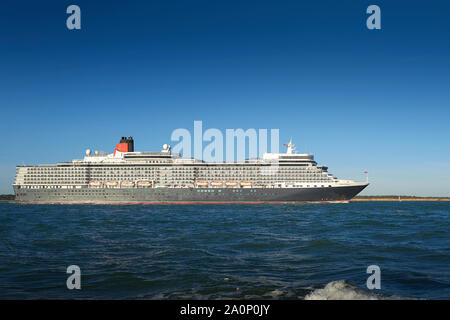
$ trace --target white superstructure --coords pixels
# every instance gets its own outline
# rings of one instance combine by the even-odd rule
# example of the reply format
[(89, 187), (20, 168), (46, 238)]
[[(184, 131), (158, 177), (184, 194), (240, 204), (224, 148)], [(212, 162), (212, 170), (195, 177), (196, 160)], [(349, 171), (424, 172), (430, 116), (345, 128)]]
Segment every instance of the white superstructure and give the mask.
[(339, 180), (327, 171), (327, 167), (317, 165), (312, 154), (296, 154), (292, 139), (287, 146), (287, 153), (265, 153), (262, 159), (254, 159), (229, 163), (209, 163), (199, 160), (182, 158), (180, 154), (172, 153), (169, 145), (164, 145), (162, 152), (139, 152), (129, 151), (123, 152), (117, 147), (114, 153), (108, 154), (86, 150), (86, 156), (82, 159), (59, 163), (55, 165), (18, 166), (14, 185), (23, 188), (80, 188), (84, 187), (97, 188), (156, 188), (160, 187), (179, 188), (216, 187), (293, 188), (311, 188), (358, 184), (350, 180)]

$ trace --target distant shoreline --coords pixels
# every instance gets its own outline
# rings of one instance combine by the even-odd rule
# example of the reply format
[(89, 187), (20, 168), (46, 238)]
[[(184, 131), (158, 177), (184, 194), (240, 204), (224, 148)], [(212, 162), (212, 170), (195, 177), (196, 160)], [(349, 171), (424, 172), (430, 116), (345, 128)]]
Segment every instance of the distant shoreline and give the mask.
[(0, 195), (0, 201), (4, 201), (2, 202), (8, 201), (15, 200), (15, 196), (11, 194), (6, 194), (8, 195)]
[(358, 196), (350, 200), (353, 201), (398, 201), (396, 202), (403, 201), (450, 201), (450, 197), (425, 197), (405, 196)]

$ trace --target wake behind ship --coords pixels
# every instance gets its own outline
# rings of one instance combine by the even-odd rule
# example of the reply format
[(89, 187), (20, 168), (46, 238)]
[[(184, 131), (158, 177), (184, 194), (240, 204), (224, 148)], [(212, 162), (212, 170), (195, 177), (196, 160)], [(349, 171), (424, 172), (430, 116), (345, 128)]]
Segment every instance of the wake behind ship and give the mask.
[(171, 147), (165, 144), (161, 152), (135, 152), (133, 137), (122, 137), (112, 154), (94, 153), (87, 149), (85, 159), (59, 163), (54, 165), (18, 166), (13, 187), (17, 201), (25, 203), (275, 203), (310, 202), (347, 202), (365, 188), (369, 184), (338, 179), (328, 172), (326, 166), (318, 166), (312, 154), (297, 154), (291, 140), (288, 145), (286, 153), (265, 153), (262, 159), (251, 159), (239, 162), (207, 162), (200, 160), (182, 158), (180, 154), (171, 152)]

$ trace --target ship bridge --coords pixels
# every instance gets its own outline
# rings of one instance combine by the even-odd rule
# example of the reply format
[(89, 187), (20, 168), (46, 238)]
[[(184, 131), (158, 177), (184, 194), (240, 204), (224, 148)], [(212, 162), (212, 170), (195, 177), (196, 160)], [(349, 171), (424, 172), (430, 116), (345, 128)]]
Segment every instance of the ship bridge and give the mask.
[(275, 162), (289, 164), (287, 165), (302, 164), (306, 165), (308, 164), (314, 166), (318, 164), (314, 160), (314, 156), (311, 154), (305, 154), (307, 153), (302, 154), (296, 153), (296, 149), (294, 144), (292, 142), (292, 137), (288, 144), (284, 144), (287, 148), (286, 153), (264, 153), (263, 160), (270, 162)]

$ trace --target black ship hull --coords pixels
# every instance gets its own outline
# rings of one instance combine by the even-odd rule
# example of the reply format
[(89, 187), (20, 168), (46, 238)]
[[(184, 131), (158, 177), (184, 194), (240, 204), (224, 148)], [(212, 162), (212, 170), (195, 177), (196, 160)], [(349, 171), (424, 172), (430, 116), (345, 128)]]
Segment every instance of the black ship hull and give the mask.
[(347, 202), (364, 189), (368, 183), (343, 186), (304, 188), (128, 188), (89, 188), (67, 189), (21, 189), (14, 187), (17, 202), (28, 203), (89, 203), (100, 204), (104, 203), (113, 204), (136, 203), (287, 203), (310, 202)]

